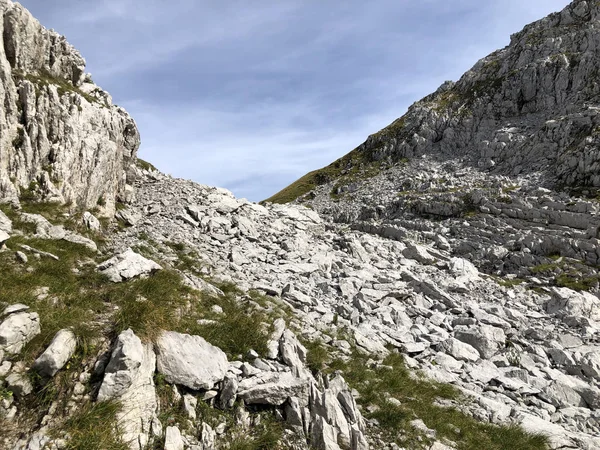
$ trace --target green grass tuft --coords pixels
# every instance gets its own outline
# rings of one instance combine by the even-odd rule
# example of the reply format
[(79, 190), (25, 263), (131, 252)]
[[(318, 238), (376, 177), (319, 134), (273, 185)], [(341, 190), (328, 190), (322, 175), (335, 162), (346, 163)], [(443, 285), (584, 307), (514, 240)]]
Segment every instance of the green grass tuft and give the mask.
[(66, 450), (127, 450), (130, 448), (120, 439), (117, 424), (117, 415), (121, 407), (119, 403), (115, 402), (98, 402), (100, 403), (87, 404), (73, 416), (66, 421), (65, 430), (70, 437), (66, 446)]

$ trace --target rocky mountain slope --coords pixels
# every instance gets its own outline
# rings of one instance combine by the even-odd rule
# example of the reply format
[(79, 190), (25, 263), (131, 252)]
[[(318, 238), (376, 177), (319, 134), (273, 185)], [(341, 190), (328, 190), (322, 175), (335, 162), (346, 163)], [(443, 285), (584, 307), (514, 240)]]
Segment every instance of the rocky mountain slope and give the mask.
[[(20, 65), (21, 82), (0, 78), (6, 96), (38, 88), (37, 112), (24, 131), (25, 152), (2, 131), (2, 151), (9, 155), (7, 188), (0, 193), (0, 448), (26, 450), (49, 449), (121, 450), (314, 449), (326, 450), (407, 449), (600, 449), (600, 300), (597, 295), (597, 204), (593, 202), (536, 186), (536, 176), (525, 173), (520, 178), (480, 170), (467, 160), (431, 156), (344, 167), (343, 182), (322, 177), (307, 180), (315, 191), (304, 198), (314, 209), (300, 205), (258, 204), (236, 198), (228, 191), (166, 176), (136, 157), (137, 131), (124, 111), (86, 99), (86, 83), (42, 79), (53, 66), (64, 75), (81, 57), (58, 36), (41, 28), (21, 6), (3, 0), (5, 70), (14, 72), (14, 50), (33, 40), (42, 54), (35, 66)], [(44, 135), (55, 125), (63, 130), (50, 173), (43, 158)], [(106, 182), (106, 189), (82, 186), (94, 165)], [(576, 1), (569, 9), (591, 19), (593, 6)], [(64, 178), (52, 188), (43, 181), (56, 170)], [(62, 158), (75, 158), (67, 171)]]
[(113, 104), (110, 96), (95, 84), (85, 70), (85, 60), (63, 37), (51, 30), (47, 30), (22, 6), (9, 0), (0, 0), (0, 7), (0, 97), (3, 107), (0, 113), (0, 194), (2, 198), (14, 200), (21, 194), (40, 194), (44, 200), (63, 203), (70, 202), (79, 206), (93, 208), (98, 204), (106, 208), (106, 213), (114, 212), (116, 198), (124, 199), (128, 194), (126, 170), (135, 157), (139, 142), (139, 135), (135, 123), (125, 110)]
[(437, 91), (412, 105), (406, 114), (387, 127), (371, 136), (353, 152), (324, 169), (315, 172), (273, 197), (272, 201), (290, 200), (304, 194), (313, 186), (335, 181), (337, 193), (352, 191), (357, 178), (375, 174), (403, 160), (432, 155), (439, 159), (457, 159), (491, 174), (512, 175), (539, 173), (547, 186), (594, 190), (600, 186), (598, 142), (598, 97), (600, 86), (598, 82), (600, 33), (598, 27), (600, 16), (600, 3), (591, 1), (575, 0), (563, 10), (527, 26), (520, 32), (513, 35), (508, 46), (482, 59), (457, 82), (446, 82)]

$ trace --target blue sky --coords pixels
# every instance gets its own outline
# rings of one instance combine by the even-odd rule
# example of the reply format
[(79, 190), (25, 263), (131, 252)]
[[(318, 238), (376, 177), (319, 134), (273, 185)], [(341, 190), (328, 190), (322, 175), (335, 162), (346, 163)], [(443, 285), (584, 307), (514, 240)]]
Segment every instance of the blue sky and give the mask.
[(567, 5), (568, 0), (506, 0), (489, 2), (478, 0), (264, 0), (253, 2), (233, 0), (24, 0), (20, 1), (47, 27), (56, 29), (80, 50), (96, 83), (112, 94), (115, 103), (125, 107), (137, 121), (143, 139), (139, 155), (165, 172), (205, 184), (227, 187), (238, 196), (257, 201), (268, 197), (307, 172), (326, 165), (353, 149), (371, 135), (404, 113), (410, 104), (435, 90), (444, 80), (456, 80), (480, 58), (509, 43), (509, 36), (527, 24)]

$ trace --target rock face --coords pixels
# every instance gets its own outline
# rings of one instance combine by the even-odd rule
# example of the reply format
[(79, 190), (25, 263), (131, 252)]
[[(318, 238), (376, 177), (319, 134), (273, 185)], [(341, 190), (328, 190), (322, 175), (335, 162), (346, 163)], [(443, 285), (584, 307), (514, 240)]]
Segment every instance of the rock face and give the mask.
[[(522, 31), (511, 36), (510, 45), (483, 58), (457, 82), (446, 82), (437, 91), (412, 105), (406, 114), (379, 132), (372, 135), (354, 151), (329, 167), (329, 173), (340, 174), (341, 169), (352, 172), (361, 165), (396, 163), (404, 158), (414, 158), (429, 154), (468, 160), (471, 165), (495, 174), (516, 175), (540, 170), (548, 181), (580, 188), (584, 186), (600, 186), (598, 138), (597, 127), (600, 122), (600, 114), (597, 109), (588, 107), (600, 90), (593, 75), (600, 65), (600, 57), (596, 49), (600, 43), (600, 38), (595, 27), (600, 15), (600, 5), (594, 1), (574, 0), (563, 10), (525, 27)], [(333, 194), (355, 191), (360, 184), (355, 177), (351, 182), (340, 179)], [(329, 177), (325, 173), (317, 182), (325, 183)], [(273, 201), (284, 197), (274, 196)]]
[(85, 60), (63, 37), (53, 31), (46, 30), (25, 8), (11, 0), (0, 0), (0, 27), (3, 38), (0, 42), (0, 98), (4, 106), (0, 116), (0, 198), (15, 201), (23, 189), (44, 199), (59, 202), (72, 202), (79, 206), (91, 208), (103, 204), (108, 212), (114, 211), (116, 198), (124, 197), (126, 190), (126, 172), (135, 157), (139, 142), (139, 135), (135, 123), (125, 110), (112, 104), (111, 97), (96, 85), (85, 72)]

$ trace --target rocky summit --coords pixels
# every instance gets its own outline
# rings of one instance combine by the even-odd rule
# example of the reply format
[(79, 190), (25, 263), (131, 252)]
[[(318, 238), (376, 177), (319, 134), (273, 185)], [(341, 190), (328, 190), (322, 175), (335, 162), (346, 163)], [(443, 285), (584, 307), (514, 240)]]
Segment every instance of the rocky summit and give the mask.
[(84, 59), (61, 36), (42, 27), (23, 7), (9, 0), (0, 0), (2, 39), (0, 47), (0, 96), (4, 97), (0, 129), (0, 449), (160, 450), (281, 449), (303, 450), (600, 449), (599, 167), (597, 108), (600, 30), (600, 3), (579, 0), (514, 35), (509, 46), (481, 60), (456, 83), (447, 83), (342, 159), (307, 175), (261, 205), (234, 197), (229, 191), (167, 176), (135, 156), (140, 141), (134, 121), (85, 75)]

